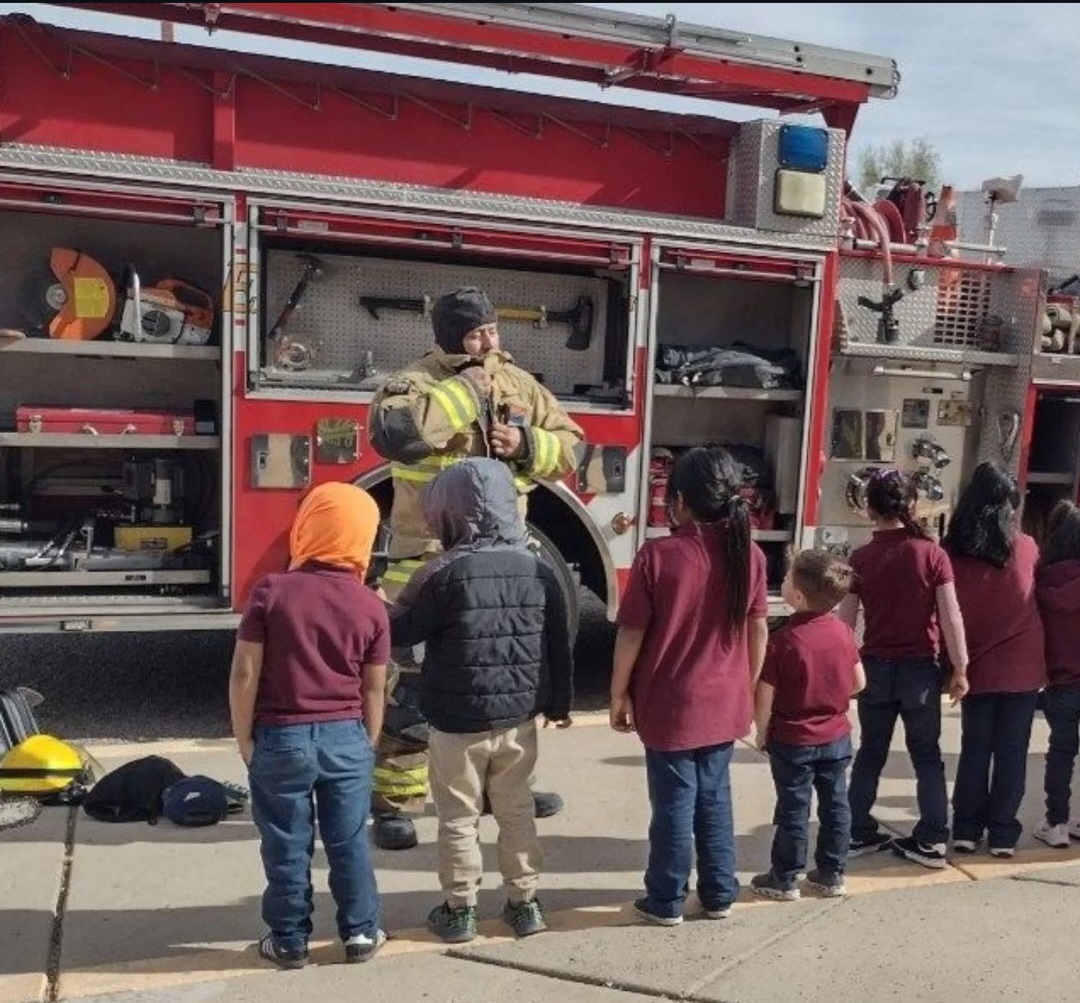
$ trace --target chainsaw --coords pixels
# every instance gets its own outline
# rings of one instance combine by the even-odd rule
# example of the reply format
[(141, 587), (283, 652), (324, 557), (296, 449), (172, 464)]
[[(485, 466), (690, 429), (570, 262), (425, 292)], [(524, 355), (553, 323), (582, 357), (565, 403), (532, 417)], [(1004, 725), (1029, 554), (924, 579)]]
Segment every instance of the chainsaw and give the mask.
[[(542, 305), (535, 308), (515, 306), (496, 306), (496, 314), (501, 319), (532, 322), (536, 328), (543, 329), (552, 324), (567, 325), (571, 330), (565, 346), (572, 351), (585, 351), (590, 347), (594, 317), (594, 306), (591, 298), (582, 295), (571, 309), (560, 311), (553, 311)], [(426, 317), (430, 315), (434, 305), (434, 298), (425, 295), (421, 298), (405, 298), (361, 296), (360, 303), (374, 319), (379, 320), (381, 309), (419, 314)]]
[(128, 292), (116, 337), (120, 341), (171, 345), (204, 346), (210, 341), (214, 319), (214, 307), (212, 298), (208, 293), (179, 279), (163, 279), (154, 286), (143, 287), (136, 269), (131, 268)]

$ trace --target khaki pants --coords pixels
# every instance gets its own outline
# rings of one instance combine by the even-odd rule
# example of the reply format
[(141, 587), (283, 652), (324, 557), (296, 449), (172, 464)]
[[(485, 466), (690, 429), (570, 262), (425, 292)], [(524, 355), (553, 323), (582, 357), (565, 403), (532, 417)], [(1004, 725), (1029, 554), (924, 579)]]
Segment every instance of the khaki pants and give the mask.
[(478, 830), (485, 787), (498, 828), (498, 862), (510, 903), (517, 904), (534, 899), (543, 859), (536, 831), (530, 780), (537, 756), (537, 729), (534, 719), (512, 729), (468, 734), (450, 734), (431, 729), (430, 737), (431, 788), (438, 817), (438, 860), (440, 883), (450, 907), (475, 906), (483, 872)]

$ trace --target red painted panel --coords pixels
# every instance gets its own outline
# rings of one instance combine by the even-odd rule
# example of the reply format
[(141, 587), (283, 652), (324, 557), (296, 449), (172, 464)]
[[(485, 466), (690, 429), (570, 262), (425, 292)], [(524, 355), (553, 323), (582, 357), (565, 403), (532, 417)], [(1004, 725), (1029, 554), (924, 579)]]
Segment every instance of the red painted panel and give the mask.
[(9, 24), (0, 28), (0, 63), (4, 67), (2, 92), (0, 96), (0, 138), (4, 142), (31, 143), (206, 162), (210, 159), (212, 136), (209, 97), (193, 80), (171, 70), (155, 75), (155, 68), (147, 62), (117, 61), (116, 68), (77, 53), (72, 56), (70, 79), (60, 75), (68, 64), (68, 52), (31, 28), (42, 55), (35, 52)]
[(805, 525), (816, 525), (820, 501), (821, 480), (824, 470), (826, 454), (824, 440), (828, 407), (827, 392), (830, 370), (837, 276), (837, 254), (831, 253), (825, 257), (820, 293), (817, 356), (809, 405), (809, 431), (806, 467), (804, 474), (806, 488), (803, 521)]
[[(540, 139), (528, 137), (503, 120), (486, 113), (476, 112), (468, 130), (437, 113), (465, 122), (468, 114), (462, 106), (423, 106), (407, 100), (400, 102), (398, 121), (392, 121), (342, 96), (325, 90), (317, 112), (251, 79), (238, 80), (237, 161), (241, 166), (360, 177), (456, 190), (483, 191), (601, 206), (723, 218), (727, 164), (707, 155), (690, 141), (676, 136), (672, 157), (621, 130), (588, 125), (575, 132), (548, 122)], [(651, 143), (664, 148), (667, 136), (654, 136)], [(312, 97), (293, 87), (298, 96)]]

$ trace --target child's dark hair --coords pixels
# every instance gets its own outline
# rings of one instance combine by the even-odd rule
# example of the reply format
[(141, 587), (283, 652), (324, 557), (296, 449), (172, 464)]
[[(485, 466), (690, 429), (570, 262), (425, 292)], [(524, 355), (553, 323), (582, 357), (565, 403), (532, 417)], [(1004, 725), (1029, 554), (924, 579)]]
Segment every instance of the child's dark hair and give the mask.
[(1067, 499), (1063, 499), (1054, 506), (1047, 522), (1047, 529), (1040, 556), (1040, 565), (1048, 566), (1070, 560), (1080, 560), (1080, 508)]
[(853, 570), (843, 561), (824, 550), (808, 550), (798, 553), (791, 565), (792, 584), (805, 596), (810, 610), (814, 612), (824, 612), (832, 609), (849, 593), (854, 575)]
[(1016, 517), (1021, 501), (1017, 482), (1001, 464), (989, 460), (977, 466), (968, 485), (961, 495), (943, 542), (945, 549), (953, 556), (980, 558), (999, 568), (1003, 568), (1011, 556), (1017, 533)]
[(683, 454), (676, 463), (668, 483), (668, 501), (680, 496), (697, 521), (704, 523), (723, 523), (726, 531), (723, 535), (723, 543), (728, 572), (725, 624), (729, 631), (737, 631), (747, 616), (749, 595), (751, 527), (748, 503), (739, 493), (742, 480), (742, 470), (725, 449), (696, 447)]
[(866, 494), (868, 511), (884, 520), (899, 520), (910, 536), (929, 540), (927, 532), (912, 518), (911, 509), (917, 498), (917, 491), (910, 477), (895, 468), (881, 468), (873, 473), (869, 479)]

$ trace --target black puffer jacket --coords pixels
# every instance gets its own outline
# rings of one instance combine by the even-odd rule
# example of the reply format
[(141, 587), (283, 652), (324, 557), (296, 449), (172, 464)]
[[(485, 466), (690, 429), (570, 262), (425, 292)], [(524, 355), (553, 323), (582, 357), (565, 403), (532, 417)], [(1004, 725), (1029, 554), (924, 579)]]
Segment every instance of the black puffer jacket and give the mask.
[(508, 466), (496, 460), (478, 458), (465, 460), (441, 473), (422, 498), (425, 518), (440, 536), (445, 552), (417, 571), (390, 614), (393, 645), (426, 644), (422, 673), (421, 710), (432, 727), (448, 733), (470, 733), (513, 727), (542, 713), (556, 720), (569, 716), (572, 693), (572, 657), (565, 602), (555, 573), (527, 548), (518, 512), (516, 491)]

